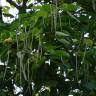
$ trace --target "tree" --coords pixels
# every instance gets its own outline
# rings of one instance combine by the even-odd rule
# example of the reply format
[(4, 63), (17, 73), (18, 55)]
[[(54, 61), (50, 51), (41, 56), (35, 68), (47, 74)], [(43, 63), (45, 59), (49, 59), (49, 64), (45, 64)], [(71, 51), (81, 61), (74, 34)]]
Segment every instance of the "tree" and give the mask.
[[(6, 0), (11, 6), (17, 8), (19, 11), (18, 18), (14, 20), (14, 21), (10, 23), (6, 23), (2, 22), (0, 26), (2, 25), (0, 35), (1, 33), (0, 42), (0, 60), (5, 64), (0, 66), (0, 96), (18, 96), (21, 94), (24, 96), (67, 96), (71, 94), (74, 96), (96, 96), (96, 77), (95, 79), (96, 71), (95, 65), (96, 59), (96, 38), (95, 34), (96, 29), (95, 18), (95, 0), (93, 3), (89, 0), (85, 1), (81, 0), (75, 1), (77, 0), (58, 0), (58, 2), (54, 0), (36, 0), (34, 3), (29, 0), (16, 0), (16, 2), (12, 0)], [(13, 18), (13, 16), (8, 12), (9, 8), (7, 5), (7, 13), (4, 9), (5, 7), (2, 8), (1, 14), (8, 17)], [(15, 94), (16, 86), (21, 87), (21, 91)], [(27, 12), (28, 8), (30, 10)]]

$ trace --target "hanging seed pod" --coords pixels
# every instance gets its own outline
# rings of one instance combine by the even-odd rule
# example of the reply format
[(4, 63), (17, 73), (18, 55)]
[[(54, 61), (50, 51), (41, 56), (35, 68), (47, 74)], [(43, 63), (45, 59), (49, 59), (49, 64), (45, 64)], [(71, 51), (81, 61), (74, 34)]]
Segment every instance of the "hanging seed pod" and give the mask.
[(12, 38), (10, 37), (6, 39), (5, 38), (4, 43), (8, 44), (12, 44), (13, 42)]

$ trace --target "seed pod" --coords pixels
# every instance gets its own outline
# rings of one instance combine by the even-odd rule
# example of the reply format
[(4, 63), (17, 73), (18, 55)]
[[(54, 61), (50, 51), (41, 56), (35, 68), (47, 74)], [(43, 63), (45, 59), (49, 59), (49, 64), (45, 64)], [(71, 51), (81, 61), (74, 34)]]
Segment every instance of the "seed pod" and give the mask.
[(13, 41), (11, 37), (10, 37), (6, 39), (5, 38), (4, 43), (11, 44), (13, 43)]

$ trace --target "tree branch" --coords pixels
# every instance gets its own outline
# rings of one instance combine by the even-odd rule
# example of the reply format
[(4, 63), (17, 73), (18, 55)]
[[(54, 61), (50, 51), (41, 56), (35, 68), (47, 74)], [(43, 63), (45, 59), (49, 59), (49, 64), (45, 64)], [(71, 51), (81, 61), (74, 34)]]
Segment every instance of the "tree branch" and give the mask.
[(19, 9), (19, 7), (14, 1), (10, 0), (6, 0), (8, 3), (12, 5), (18, 9)]
[(26, 4), (28, 0), (23, 0), (23, 5), (21, 6), (26, 7)]
[(2, 22), (2, 7), (0, 5), (0, 19)]

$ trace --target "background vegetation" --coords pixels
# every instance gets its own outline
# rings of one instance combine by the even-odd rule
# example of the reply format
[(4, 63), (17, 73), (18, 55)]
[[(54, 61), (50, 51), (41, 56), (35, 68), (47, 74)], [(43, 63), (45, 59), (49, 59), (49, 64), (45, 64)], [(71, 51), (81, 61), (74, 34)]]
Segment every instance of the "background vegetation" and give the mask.
[[(24, 96), (80, 96), (96, 96), (96, 0), (34, 0), (34, 2), (31, 0), (7, 0), (5, 1), (11, 5), (7, 6), (0, 7), (0, 64), (0, 96), (20, 96), (21, 93)], [(19, 13), (14, 16), (9, 13), (10, 8), (16, 8)], [(5, 23), (3, 17), (10, 18), (10, 20)], [(19, 91), (17, 90), (19, 87)]]

